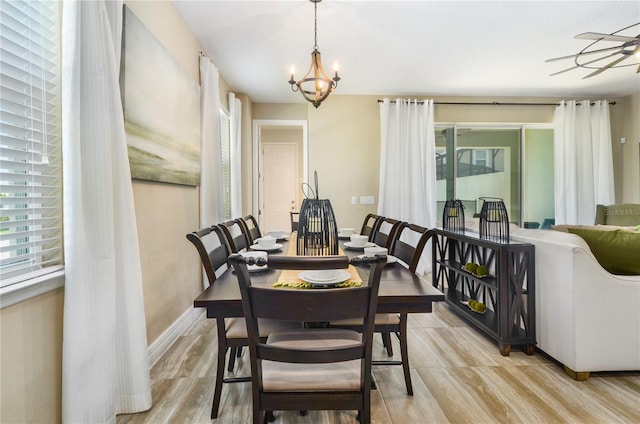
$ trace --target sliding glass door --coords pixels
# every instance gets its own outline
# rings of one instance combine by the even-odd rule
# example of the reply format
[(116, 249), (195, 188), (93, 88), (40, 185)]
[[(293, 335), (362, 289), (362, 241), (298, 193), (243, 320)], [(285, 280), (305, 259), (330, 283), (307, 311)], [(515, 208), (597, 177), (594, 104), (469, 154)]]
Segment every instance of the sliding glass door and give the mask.
[[(451, 126), (436, 128), (436, 151), (438, 214), (442, 217), (442, 209), (445, 201), (453, 198), (461, 200), (465, 208), (465, 217), (469, 218), (479, 215), (484, 198), (498, 198), (504, 201), (511, 222), (523, 226), (523, 221), (542, 220), (553, 217), (553, 132), (549, 129), (525, 129), (521, 126), (508, 128), (464, 126)], [(523, 144), (527, 150), (527, 156), (522, 153)], [(526, 179), (522, 177), (525, 170), (529, 172)], [(527, 143), (523, 142), (523, 135), (527, 136)], [(551, 151), (551, 160), (549, 161), (549, 147)]]

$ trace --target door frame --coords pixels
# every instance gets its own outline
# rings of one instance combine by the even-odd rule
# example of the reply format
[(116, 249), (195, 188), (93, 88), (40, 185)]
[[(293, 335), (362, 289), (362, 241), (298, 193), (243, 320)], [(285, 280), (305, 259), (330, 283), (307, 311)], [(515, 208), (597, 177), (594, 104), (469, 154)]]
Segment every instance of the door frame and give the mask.
[(253, 120), (252, 143), (252, 157), (253, 161), (252, 166), (252, 214), (260, 221), (259, 208), (260, 204), (259, 167), (259, 152), (261, 129), (269, 127), (280, 127), (284, 126), (295, 127), (301, 127), (303, 133), (302, 138), (302, 160), (303, 164), (302, 175), (303, 183), (308, 183), (308, 124), (307, 120), (297, 120), (258, 119)]

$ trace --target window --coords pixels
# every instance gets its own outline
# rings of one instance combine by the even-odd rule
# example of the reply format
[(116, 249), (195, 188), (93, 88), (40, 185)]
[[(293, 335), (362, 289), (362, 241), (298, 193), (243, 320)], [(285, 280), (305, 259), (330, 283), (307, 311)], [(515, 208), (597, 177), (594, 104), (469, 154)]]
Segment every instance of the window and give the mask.
[(231, 219), (231, 200), (230, 196), (231, 192), (231, 160), (230, 137), (230, 118), (228, 113), (221, 108), (219, 116), (220, 128), (220, 153), (222, 168), (222, 184), (224, 208), (224, 219), (226, 220)]
[(446, 200), (455, 198), (461, 200), (465, 208), (465, 218), (479, 215), (484, 197), (499, 198), (503, 199), (509, 215), (510, 221), (519, 225), (534, 225), (547, 218), (553, 218), (554, 203), (553, 188), (553, 130), (548, 128), (536, 128), (520, 126), (506, 127), (483, 125), (470, 127), (462, 126), (436, 128), (436, 157), (438, 216), (442, 215), (443, 207)]
[(1, 287), (5, 287), (62, 268), (62, 194), (60, 129), (61, 105), (59, 76), (60, 46), (60, 3), (49, 1), (2, 1), (0, 13), (1, 52), (0, 59), (0, 260)]

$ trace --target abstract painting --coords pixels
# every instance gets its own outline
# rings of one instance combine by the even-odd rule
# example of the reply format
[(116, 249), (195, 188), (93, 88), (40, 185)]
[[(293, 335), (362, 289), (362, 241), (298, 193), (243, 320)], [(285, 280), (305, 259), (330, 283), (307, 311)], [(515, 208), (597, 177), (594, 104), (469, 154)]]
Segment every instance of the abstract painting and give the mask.
[(120, 78), (130, 165), (132, 178), (193, 186), (200, 185), (200, 90), (199, 86), (142, 23), (132, 11), (125, 6), (123, 30), (123, 43)]

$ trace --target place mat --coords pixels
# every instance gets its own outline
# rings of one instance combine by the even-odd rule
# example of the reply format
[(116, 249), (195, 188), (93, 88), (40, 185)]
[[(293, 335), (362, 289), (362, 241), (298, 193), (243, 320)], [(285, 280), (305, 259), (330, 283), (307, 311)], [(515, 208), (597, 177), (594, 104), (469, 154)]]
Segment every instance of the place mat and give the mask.
[[(299, 270), (283, 270), (278, 279), (273, 285), (273, 287), (305, 288), (312, 288), (317, 287), (310, 283), (301, 280), (298, 276), (301, 271)], [(358, 287), (362, 285), (362, 280), (357, 270), (352, 264), (347, 269), (350, 275), (349, 279), (343, 282), (330, 285), (333, 287), (341, 288), (346, 287)], [(288, 255), (293, 257), (297, 255), (295, 242), (290, 242), (289, 245)], [(344, 255), (341, 249), (339, 249), (339, 255)], [(289, 240), (293, 239), (293, 233)]]

